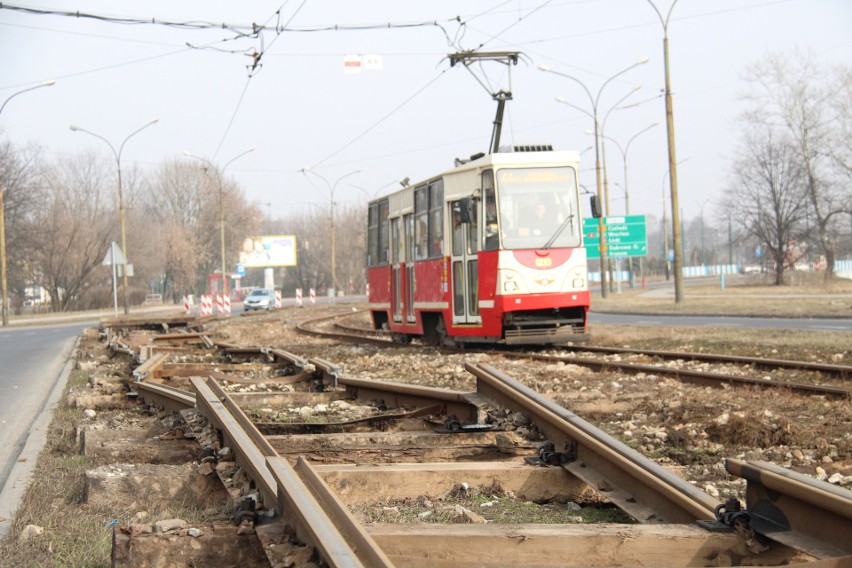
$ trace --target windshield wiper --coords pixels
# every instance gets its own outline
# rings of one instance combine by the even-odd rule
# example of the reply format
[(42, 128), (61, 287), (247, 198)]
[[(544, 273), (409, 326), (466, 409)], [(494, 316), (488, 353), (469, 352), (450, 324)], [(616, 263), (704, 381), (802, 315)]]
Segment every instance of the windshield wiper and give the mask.
[(573, 214), (569, 214), (542, 248), (541, 250), (545, 250), (550, 248), (558, 237), (568, 224), (570, 222), (573, 220), (574, 216)]

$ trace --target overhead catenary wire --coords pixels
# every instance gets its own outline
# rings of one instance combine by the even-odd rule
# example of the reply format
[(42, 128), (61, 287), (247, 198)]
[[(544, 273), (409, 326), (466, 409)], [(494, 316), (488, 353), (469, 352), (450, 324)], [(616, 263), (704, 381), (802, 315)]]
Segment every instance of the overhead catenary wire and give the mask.
[(323, 164), (365, 136), (401, 109), (407, 104), (425, 91), (447, 73), (448, 69), (444, 69), (436, 76), (392, 109), (373, 124), (327, 156), (309, 167), (313, 169)]

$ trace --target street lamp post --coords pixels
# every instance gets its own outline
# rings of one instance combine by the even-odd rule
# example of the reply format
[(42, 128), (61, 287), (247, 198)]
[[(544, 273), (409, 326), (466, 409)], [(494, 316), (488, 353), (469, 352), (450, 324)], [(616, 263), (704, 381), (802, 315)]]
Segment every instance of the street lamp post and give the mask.
[(662, 14), (654, 4), (652, 0), (647, 0), (658, 16), (664, 31), (663, 43), (665, 83), (665, 102), (667, 129), (668, 152), (673, 233), (675, 293), (675, 303), (681, 303), (684, 298), (682, 268), (683, 264), (682, 243), (682, 238), (680, 226), (677, 181), (677, 168), (673, 114), (673, 108), (671, 90), (668, 39), (667, 31), (669, 19), (678, 0), (673, 0), (665, 19)]
[[(158, 122), (158, 118), (154, 118), (147, 123), (130, 134), (124, 139), (117, 152), (112, 144), (105, 138), (95, 133), (75, 125), (70, 125), (71, 130), (77, 132), (84, 132), (101, 140), (106, 143), (113, 153), (117, 164), (119, 208), (121, 240), (122, 251), (125, 255), (125, 259), (129, 259), (126, 243), (126, 233), (125, 208), (122, 189), (121, 162), (120, 162), (123, 149), (128, 140), (146, 128)], [(128, 264), (126, 261), (123, 271), (123, 299), (124, 315), (129, 314), (129, 308), (127, 292), (128, 286)]]
[(217, 178), (219, 215), (220, 235), (220, 252), (223, 286), (223, 295), (228, 293), (228, 285), (226, 255), (224, 213), (222, 176), (229, 165), (239, 158), (253, 151), (254, 147), (250, 147), (225, 163), (220, 174), (217, 167), (210, 161), (189, 151), (184, 152), (185, 155), (199, 160), (206, 164), (208, 170), (213, 170)]
[(336, 179), (333, 184), (329, 182), (327, 178), (315, 172), (309, 168), (302, 168), (300, 171), (305, 175), (310, 173), (319, 178), (325, 183), (329, 190), (330, 204), (331, 248), (332, 293), (330, 297), (335, 298), (337, 291), (336, 266), (336, 241), (334, 211), (334, 193), (338, 183), (347, 177), (361, 172), (360, 169), (352, 171)]
[[(0, 179), (0, 284), (2, 284), (2, 296), (0, 300), (2, 315), (2, 326), (9, 326), (8, 301), (7, 274), (5, 236), (5, 216), (4, 189), (2, 179)], [(55, 80), (50, 80), (35, 86), (14, 93), (8, 97), (0, 108), (0, 114), (10, 100), (20, 94), (44, 87), (55, 85)]]
[[(595, 97), (582, 81), (572, 76), (553, 70), (548, 65), (539, 65), (540, 71), (549, 72), (569, 79), (580, 85), (586, 93), (592, 106), (592, 116), (594, 124), (596, 185), (598, 198), (604, 199), (601, 176), (600, 146), (599, 133), (598, 108), (600, 97), (606, 85), (619, 76), (639, 65), (647, 63), (648, 57), (643, 57), (635, 63), (611, 76), (602, 83)], [(607, 254), (605, 242), (605, 227), (603, 218), (598, 218), (598, 228), (600, 237), (601, 293), (603, 298), (608, 298), (608, 287), (606, 270), (607, 264)]]

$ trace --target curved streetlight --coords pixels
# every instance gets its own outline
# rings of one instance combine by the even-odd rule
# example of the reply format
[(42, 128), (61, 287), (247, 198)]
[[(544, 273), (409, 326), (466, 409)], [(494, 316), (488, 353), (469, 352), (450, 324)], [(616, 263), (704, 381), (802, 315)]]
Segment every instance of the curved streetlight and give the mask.
[(677, 165), (673, 116), (673, 108), (671, 90), (668, 39), (667, 29), (670, 17), (678, 0), (673, 1), (665, 17), (651, 0), (647, 0), (657, 15), (662, 26), (664, 34), (663, 40), (665, 87), (665, 102), (667, 130), (668, 155), (670, 175), (670, 185), (674, 247), (675, 303), (683, 302), (684, 297), (682, 269), (683, 265), (683, 257), (681, 244), (682, 238), (680, 227), (677, 181)]
[[(8, 300), (7, 277), (5, 235), (5, 217), (4, 190), (1, 178), (0, 181), (0, 282), (2, 285), (2, 297), (0, 297), (0, 311), (2, 311), (2, 325), (7, 327), (9, 323), (8, 312)], [(9, 96), (0, 107), (0, 114), (11, 99), (21, 94), (40, 88), (54, 85), (57, 81), (49, 80), (38, 85), (21, 90)]]
[[(120, 219), (121, 247), (126, 259), (129, 257), (126, 245), (126, 234), (125, 209), (122, 188), (121, 163), (121, 156), (124, 147), (128, 140), (146, 128), (158, 122), (159, 118), (154, 118), (128, 135), (121, 144), (117, 152), (113, 145), (104, 137), (95, 133), (75, 125), (70, 125), (70, 129), (75, 132), (81, 132), (86, 133), (103, 141), (110, 149), (113, 153), (117, 164), (119, 208)], [(125, 263), (123, 274), (123, 299), (124, 315), (129, 314), (129, 307), (127, 294), (128, 284), (127, 263)]]
[(343, 179), (361, 172), (360, 169), (355, 170), (341, 176), (335, 180), (333, 184), (325, 177), (315, 172), (309, 168), (301, 168), (300, 172), (306, 175), (310, 173), (315, 176), (324, 181), (328, 188), (330, 200), (330, 214), (331, 236), (331, 258), (332, 280), (332, 293), (331, 295), (333, 303), (336, 297), (337, 291), (336, 268), (336, 240), (334, 214), (334, 192), (339, 182)]
[[(592, 109), (591, 117), (593, 117), (595, 138), (596, 178), (597, 194), (599, 199), (603, 199), (603, 194), (601, 178), (601, 171), (599, 135), (598, 108), (600, 97), (606, 85), (619, 76), (640, 65), (647, 63), (649, 59), (643, 56), (633, 64), (606, 79), (600, 87), (597, 94), (593, 96), (591, 92), (583, 82), (572, 76), (552, 69), (546, 65), (539, 65), (539, 69), (544, 72), (548, 72), (572, 80), (581, 86), (588, 96)], [(604, 234), (605, 228), (603, 218), (599, 218), (598, 227), (601, 238), (600, 254), (601, 262), (601, 293), (603, 298), (608, 297), (608, 290), (606, 269), (607, 263), (607, 258)]]
[(221, 263), (223, 286), (223, 294), (228, 294), (228, 283), (226, 257), (223, 194), (222, 176), (229, 165), (239, 158), (253, 151), (255, 149), (252, 146), (229, 160), (222, 168), (220, 173), (218, 168), (209, 160), (201, 156), (194, 154), (190, 151), (183, 151), (186, 156), (199, 160), (206, 164), (208, 170), (213, 170), (217, 177), (220, 230), (220, 247)]
[[(657, 121), (646, 127), (635, 134), (630, 138), (624, 147), (615, 139), (608, 136), (603, 137), (613, 142), (620, 151), (623, 159), (623, 174), (624, 184), (623, 188), (625, 196), (625, 215), (630, 215), (629, 200), (628, 177), (628, 167), (627, 158), (630, 146), (637, 137), (658, 125), (660, 123)], [(628, 258), (628, 270), (631, 288), (634, 288), (633, 269), (633, 262), (632, 258)], [(642, 259), (640, 256), (640, 271), (642, 267)]]
[(624, 185), (623, 189), (625, 193), (625, 215), (630, 215), (629, 206), (628, 177), (628, 169), (627, 158), (630, 146), (637, 137), (660, 124), (658, 120), (633, 135), (623, 147), (621, 145), (616, 139), (608, 136), (601, 136), (615, 144), (618, 149), (619, 149), (623, 159), (623, 171)]

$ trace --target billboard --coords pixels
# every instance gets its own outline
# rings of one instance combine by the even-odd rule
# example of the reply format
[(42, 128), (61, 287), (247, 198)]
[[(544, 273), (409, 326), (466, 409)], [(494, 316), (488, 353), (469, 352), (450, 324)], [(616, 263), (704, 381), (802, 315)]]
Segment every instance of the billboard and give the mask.
[(247, 237), (244, 241), (239, 256), (239, 263), (248, 268), (285, 266), (297, 266), (296, 235), (275, 235), (270, 236)]

